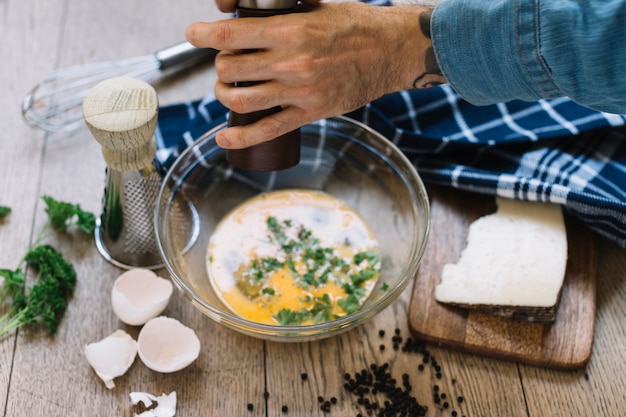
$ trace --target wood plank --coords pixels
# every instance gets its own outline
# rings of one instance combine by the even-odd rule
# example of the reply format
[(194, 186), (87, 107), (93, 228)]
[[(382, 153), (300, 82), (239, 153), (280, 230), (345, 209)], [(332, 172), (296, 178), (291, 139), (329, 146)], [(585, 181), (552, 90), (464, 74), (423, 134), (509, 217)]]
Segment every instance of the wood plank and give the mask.
[[(429, 409), (427, 416), (449, 416), (454, 409), (461, 416), (501, 416), (520, 417), (527, 416), (517, 366), (509, 362), (488, 359), (431, 346), (424, 347), (440, 367), (441, 378), (437, 378), (437, 369), (429, 362), (422, 371), (417, 367), (423, 363), (424, 353), (403, 352), (401, 348), (410, 336), (407, 319), (411, 288), (408, 288), (398, 300), (372, 320), (351, 331), (329, 339), (295, 345), (276, 343), (267, 343), (267, 382), (271, 397), (268, 406), (269, 415), (279, 415), (282, 404), (288, 406), (291, 415), (326, 415), (320, 410), (316, 397), (321, 396), (326, 400), (334, 396), (339, 400), (331, 409), (331, 415), (368, 415), (366, 408), (358, 403), (358, 397), (351, 394), (342, 387), (345, 382), (344, 374), (349, 372), (353, 376), (374, 364), (381, 365), (388, 363), (391, 374), (397, 381), (397, 385), (402, 388), (402, 376), (407, 373), (412, 388), (410, 394)], [(438, 404), (433, 403), (434, 385), (439, 387), (439, 393), (446, 393), (450, 408), (443, 409), (443, 400)], [(403, 339), (398, 350), (394, 350), (392, 339), (395, 329), (399, 329)], [(381, 405), (386, 398), (378, 394), (368, 396), (372, 400), (377, 399)], [(309, 375), (307, 381), (302, 381), (300, 376), (303, 371)], [(465, 399), (460, 405), (456, 400), (460, 395)], [(385, 335), (380, 337), (378, 331), (385, 330)], [(384, 350), (379, 349), (381, 344), (385, 346)]]
[[(110, 305), (110, 294), (113, 281), (122, 271), (105, 262), (96, 251), (93, 238), (74, 235), (73, 239), (58, 239), (53, 242), (75, 265), (78, 273), (77, 289), (57, 334), (53, 338), (35, 330), (20, 332), (11, 376), (6, 415), (133, 416), (129, 395), (130, 391), (146, 391), (155, 394), (176, 390), (178, 395), (178, 415), (203, 415), (207, 410), (216, 415), (241, 415), (247, 412), (244, 398), (261, 398), (264, 387), (263, 342), (239, 335), (211, 321), (199, 312), (177, 291), (164, 315), (175, 317), (198, 333), (202, 347), (201, 355), (191, 366), (173, 374), (160, 374), (149, 370), (137, 359), (126, 375), (116, 380), (116, 389), (107, 390), (88, 364), (83, 353), (84, 344), (101, 339), (121, 327), (136, 338), (139, 328), (124, 325), (117, 320)], [(67, 1), (63, 42), (56, 51), (60, 52), (62, 66), (148, 52), (183, 40), (185, 24), (210, 13), (215, 8), (193, 1), (178, 2), (176, 9), (165, 3), (146, 0), (131, 2), (116, 0), (96, 3), (75, 1)], [(104, 182), (104, 166), (99, 146), (85, 129), (71, 135), (57, 133), (49, 135), (42, 174), (34, 178), (33, 182), (41, 181), (41, 191), (62, 200), (80, 203), (82, 207), (100, 214)], [(210, 77), (200, 73), (183, 88), (174, 82), (161, 88), (161, 93), (168, 91), (173, 102), (198, 97), (213, 86), (206, 81)], [(26, 142), (20, 153), (33, 156), (32, 149), (36, 142)], [(35, 227), (39, 227), (46, 217), (39, 205)], [(53, 31), (60, 22), (51, 22), (47, 29)], [(33, 221), (24, 218), (21, 225), (31, 225)], [(20, 196), (19, 191), (12, 189), (11, 195)], [(12, 346), (2, 343), (3, 352)]]
[(623, 342), (624, 332), (623, 320), (626, 316), (626, 280), (624, 276), (626, 261), (623, 256), (624, 251), (613, 243), (602, 239), (600, 247), (599, 277), (597, 296), (597, 320), (593, 354), (587, 366), (575, 372), (550, 372), (540, 368), (528, 366), (521, 366), (520, 371), (531, 415), (546, 415), (558, 417), (568, 417), (574, 415), (590, 415), (612, 417), (620, 417), (626, 415), (626, 383), (623, 377), (626, 373), (626, 347)]
[[(11, 208), (12, 212), (8, 217), (0, 221), (0, 268), (16, 269), (30, 242), (32, 230), (32, 220), (38, 200), (38, 191), (44, 142), (44, 134), (29, 129), (22, 120), (20, 108), (22, 96), (31, 88), (27, 80), (42, 71), (52, 70), (54, 60), (54, 50), (59, 37), (58, 23), (61, 19), (60, 0), (42, 1), (37, 0), (28, 3), (19, 1), (5, 1), (0, 6), (0, 36), (3, 40), (0, 44), (0, 106), (0, 126), (2, 130), (0, 139), (0, 204)], [(14, 332), (0, 338), (0, 413), (4, 413), (12, 366), (16, 336)], [(29, 23), (45, 19), (45, 24), (33, 26)], [(42, 60), (41, 66), (32, 65), (35, 57)], [(8, 307), (0, 305), (0, 317)]]
[(597, 240), (595, 235), (582, 228), (570, 219), (566, 219), (568, 234), (568, 260), (565, 282), (555, 323), (533, 323), (493, 316), (479, 311), (447, 306), (434, 301), (434, 290), (440, 281), (443, 264), (456, 262), (466, 242), (469, 225), (479, 217), (495, 211), (494, 197), (466, 193), (454, 190), (431, 187), (428, 192), (431, 198), (432, 230), (425, 259), (418, 273), (409, 314), (409, 325), (414, 335), (423, 340), (467, 352), (563, 370), (577, 369), (585, 365), (590, 358), (593, 342), (595, 319), (595, 285), (597, 273)]
[[(75, 237), (53, 241), (77, 267), (80, 282), (57, 336), (50, 338), (43, 332), (25, 329), (16, 336), (0, 342), (0, 415), (15, 417), (41, 415), (87, 416), (132, 416), (128, 392), (143, 390), (157, 394), (176, 389), (179, 395), (178, 416), (210, 415), (321, 415), (315, 396), (338, 397), (330, 415), (354, 415), (365, 410), (342, 388), (344, 372), (355, 373), (373, 363), (388, 363), (399, 382), (405, 371), (410, 377), (413, 395), (430, 408), (428, 416), (449, 416), (451, 410), (438, 409), (431, 400), (435, 383), (452, 398), (461, 395), (466, 399), (456, 410), (462, 415), (488, 417), (626, 415), (625, 360), (623, 320), (626, 315), (626, 252), (607, 243), (601, 247), (596, 332), (593, 355), (586, 368), (573, 372), (556, 372), (431, 346), (427, 349), (443, 368), (441, 380), (430, 365), (423, 371), (416, 370), (423, 356), (394, 351), (390, 341), (392, 329), (399, 328), (404, 339), (409, 335), (407, 313), (412, 289), (408, 288), (399, 300), (373, 320), (352, 331), (329, 340), (294, 345), (263, 342), (234, 333), (202, 316), (177, 292), (166, 312), (198, 331), (203, 347), (199, 360), (181, 372), (167, 375), (150, 371), (137, 361), (125, 376), (117, 379), (115, 390), (106, 390), (82, 355), (83, 345), (122, 327), (135, 336), (139, 329), (121, 325), (113, 315), (107, 299), (114, 279), (121, 271), (102, 260), (90, 239)], [(19, 107), (23, 94), (54, 67), (142, 54), (179, 41), (188, 21), (221, 18), (212, 2), (150, 0), (94, 2), (71, 0), (36, 0), (29, 2), (6, 0), (0, 4), (0, 35), (8, 42), (0, 42), (0, 91), (0, 127), (0, 203), (15, 208), (9, 219), (0, 225), (0, 267), (11, 266), (23, 255), (32, 233), (45, 219), (39, 196), (43, 193), (79, 202), (87, 209), (99, 211), (104, 175), (98, 147), (84, 130), (74, 135), (56, 134), (50, 135), (28, 128), (20, 118)], [(206, 68), (201, 68), (158, 84), (157, 91), (164, 104), (198, 97), (211, 89), (216, 76)], [(268, 409), (263, 398), (265, 366), (267, 370)], [(248, 401), (255, 406), (252, 414), (245, 409)], [(388, 330), (382, 340), (378, 335), (379, 328)], [(288, 414), (279, 411), (283, 404), (290, 406)], [(302, 381), (300, 373), (307, 372), (308, 380)]]

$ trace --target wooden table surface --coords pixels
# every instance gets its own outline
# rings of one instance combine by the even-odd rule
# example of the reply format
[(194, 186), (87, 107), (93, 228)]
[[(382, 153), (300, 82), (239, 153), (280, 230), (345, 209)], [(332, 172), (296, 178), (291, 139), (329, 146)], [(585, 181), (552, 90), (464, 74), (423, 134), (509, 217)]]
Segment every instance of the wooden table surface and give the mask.
[[(77, 267), (78, 285), (57, 334), (51, 338), (44, 330), (22, 329), (0, 339), (0, 415), (10, 417), (55, 416), (133, 416), (129, 392), (169, 393), (176, 390), (178, 399), (177, 416), (262, 416), (303, 415), (367, 416), (366, 410), (343, 387), (345, 373), (357, 373), (373, 364), (386, 363), (400, 386), (403, 373), (409, 374), (414, 398), (429, 408), (427, 415), (481, 417), (550, 417), (626, 416), (626, 252), (608, 241), (600, 241), (597, 317), (593, 354), (586, 368), (571, 372), (553, 371), (431, 347), (427, 349), (441, 367), (442, 378), (438, 379), (431, 367), (418, 371), (422, 355), (393, 350), (391, 339), (396, 328), (406, 340), (410, 286), (399, 300), (372, 321), (356, 329), (327, 340), (292, 345), (261, 341), (233, 332), (201, 315), (177, 291), (165, 313), (196, 330), (203, 346), (199, 357), (191, 366), (174, 374), (159, 374), (148, 369), (137, 359), (125, 376), (116, 379), (116, 388), (108, 390), (89, 366), (82, 351), (85, 344), (99, 340), (121, 327), (136, 338), (139, 329), (119, 323), (110, 306), (111, 284), (122, 271), (106, 262), (97, 251), (92, 237), (74, 236), (50, 241)], [(0, 268), (15, 268), (45, 219), (41, 197), (48, 194), (56, 199), (80, 204), (84, 209), (100, 214), (105, 165), (98, 146), (85, 127), (73, 134), (49, 133), (27, 127), (20, 115), (21, 98), (39, 79), (55, 68), (81, 63), (143, 55), (183, 40), (185, 26), (191, 21), (223, 18), (211, 1), (124, 0), (90, 1), (69, 0), (0, 0), (0, 203), (14, 210), (0, 225)], [(210, 65), (161, 84), (157, 87), (162, 105), (197, 98), (212, 89), (215, 77)], [(448, 395), (449, 409), (433, 404), (433, 385)], [(320, 409), (317, 397), (338, 399), (327, 414)], [(387, 332), (382, 339), (378, 333), (382, 328)], [(455, 398), (464, 397), (460, 405)]]

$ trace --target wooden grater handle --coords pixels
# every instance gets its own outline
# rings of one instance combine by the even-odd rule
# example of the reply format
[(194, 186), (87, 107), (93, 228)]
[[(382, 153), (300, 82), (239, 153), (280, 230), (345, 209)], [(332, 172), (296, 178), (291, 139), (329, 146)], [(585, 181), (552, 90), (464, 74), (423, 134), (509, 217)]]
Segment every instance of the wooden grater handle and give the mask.
[(152, 163), (155, 155), (156, 148), (153, 136), (155, 131), (158, 117), (158, 98), (155, 89), (149, 84), (141, 80), (128, 77), (114, 77), (103, 81), (93, 87), (83, 101), (83, 116), (86, 124), (97, 142), (101, 144), (103, 156), (108, 166), (119, 171), (137, 171), (143, 169)]

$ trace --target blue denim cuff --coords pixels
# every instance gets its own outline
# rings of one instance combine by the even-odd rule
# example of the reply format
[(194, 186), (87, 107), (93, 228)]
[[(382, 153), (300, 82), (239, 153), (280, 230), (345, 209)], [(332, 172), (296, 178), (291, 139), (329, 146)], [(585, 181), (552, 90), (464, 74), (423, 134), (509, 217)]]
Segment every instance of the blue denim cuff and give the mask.
[(443, 74), (454, 89), (465, 99), (475, 105), (483, 105), (520, 99), (525, 101), (566, 96), (583, 105), (596, 110), (621, 114), (626, 113), (626, 83), (623, 78), (626, 68), (626, 0), (590, 0), (577, 2), (560, 0), (445, 0), (435, 8), (431, 22), (431, 30), (435, 54)]
[(486, 1), (478, 0), (445, 0), (434, 9), (431, 24), (432, 39), (438, 62), (444, 76), (454, 89), (465, 99), (475, 105), (483, 105), (519, 99), (529, 101), (562, 95), (552, 81), (548, 70), (541, 59), (539, 50), (534, 5), (533, 1), (524, 2), (501, 0)]

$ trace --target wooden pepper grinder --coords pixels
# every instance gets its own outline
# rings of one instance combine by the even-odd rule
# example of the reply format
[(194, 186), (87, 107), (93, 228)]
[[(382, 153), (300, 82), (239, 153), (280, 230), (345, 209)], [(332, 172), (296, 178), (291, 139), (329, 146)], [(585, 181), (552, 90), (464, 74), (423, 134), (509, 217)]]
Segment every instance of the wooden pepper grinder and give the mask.
[(92, 88), (83, 103), (83, 117), (94, 138), (102, 145), (102, 154), (107, 164), (106, 181), (103, 202), (103, 211), (96, 229), (96, 244), (101, 254), (109, 261), (122, 268), (144, 267), (157, 268), (163, 266), (156, 243), (153, 220), (156, 199), (161, 183), (161, 178), (155, 167), (156, 144), (153, 137), (158, 117), (158, 95), (152, 86), (141, 80), (125, 77), (114, 77), (101, 82)]
[[(226, 152), (228, 162), (235, 167), (243, 170), (254, 171), (274, 171), (286, 169), (299, 164), (301, 143), (299, 128), (272, 140), (243, 149), (230, 150)], [(253, 17), (262, 17), (290, 13), (296, 11), (297, 0), (239, 0), (236, 9), (236, 13), (238, 18)], [(244, 114), (239, 114), (231, 111), (228, 122), (228, 126), (238, 126), (250, 124), (268, 115), (278, 112), (282, 109), (278, 106), (270, 109)], [(245, 87), (257, 84), (259, 82), (239, 82), (234, 85), (241, 87)], [(254, 52), (253, 49), (246, 52)]]

